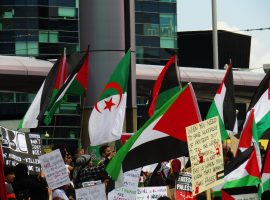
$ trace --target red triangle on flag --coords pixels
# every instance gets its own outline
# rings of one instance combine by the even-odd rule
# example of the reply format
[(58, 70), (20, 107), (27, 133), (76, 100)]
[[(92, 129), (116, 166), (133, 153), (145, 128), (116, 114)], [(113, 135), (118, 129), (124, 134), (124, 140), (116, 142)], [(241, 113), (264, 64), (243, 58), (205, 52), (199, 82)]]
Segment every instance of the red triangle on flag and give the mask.
[(248, 118), (247, 122), (246, 122), (242, 132), (241, 135), (240, 141), (239, 142), (238, 149), (241, 148), (247, 148), (251, 147), (252, 141), (252, 131), (254, 119), (254, 109), (252, 109)]
[[(187, 140), (185, 127), (192, 125), (201, 121), (201, 117), (200, 116), (198, 107), (192, 86), (191, 84), (188, 84), (187, 88), (184, 89), (180, 95), (174, 102), (170, 107), (164, 114), (154, 127), (153, 129), (162, 132), (171, 136), (178, 139), (186, 142)], [(171, 120), (176, 117), (182, 119), (180, 120)]]
[(260, 172), (259, 168), (256, 154), (255, 149), (256, 148), (254, 148), (248, 161), (247, 166), (246, 164), (245, 168), (249, 174), (249, 175), (254, 176), (260, 178)]
[(223, 190), (222, 191), (222, 200), (235, 200), (235, 198), (234, 198), (226, 192)]

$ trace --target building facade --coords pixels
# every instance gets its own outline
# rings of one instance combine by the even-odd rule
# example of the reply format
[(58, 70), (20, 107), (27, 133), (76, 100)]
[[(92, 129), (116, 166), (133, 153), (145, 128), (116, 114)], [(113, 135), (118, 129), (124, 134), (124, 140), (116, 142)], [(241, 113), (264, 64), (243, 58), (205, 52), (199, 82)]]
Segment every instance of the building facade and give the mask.
[(57, 56), (63, 53), (64, 46), (66, 48), (68, 53), (76, 51), (79, 49), (78, 16), (78, 1), (74, 0), (56, 1), (58, 0), (0, 0), (0, 55), (6, 55), (29, 56), (45, 59), (52, 58), (57, 58)]
[(135, 20), (136, 42), (136, 64), (143, 64), (164, 65), (169, 59), (173, 54), (177, 52), (177, 32), (176, 25), (177, 27), (176, 18), (176, 0), (135, 0)]

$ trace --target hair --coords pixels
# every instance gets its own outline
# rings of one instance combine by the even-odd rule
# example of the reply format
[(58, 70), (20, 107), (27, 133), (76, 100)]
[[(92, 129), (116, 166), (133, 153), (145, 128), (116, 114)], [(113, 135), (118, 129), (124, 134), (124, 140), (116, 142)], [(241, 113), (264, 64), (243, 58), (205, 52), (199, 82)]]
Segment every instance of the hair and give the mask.
[(23, 163), (19, 163), (19, 164), (15, 166), (15, 173), (16, 179), (22, 179), (28, 176), (28, 169), (27, 165)]
[(109, 146), (110, 145), (103, 145), (99, 148), (99, 152), (101, 156)]
[(5, 165), (4, 168), (4, 175), (6, 176), (10, 174), (13, 174), (14, 172), (14, 167), (9, 165)]

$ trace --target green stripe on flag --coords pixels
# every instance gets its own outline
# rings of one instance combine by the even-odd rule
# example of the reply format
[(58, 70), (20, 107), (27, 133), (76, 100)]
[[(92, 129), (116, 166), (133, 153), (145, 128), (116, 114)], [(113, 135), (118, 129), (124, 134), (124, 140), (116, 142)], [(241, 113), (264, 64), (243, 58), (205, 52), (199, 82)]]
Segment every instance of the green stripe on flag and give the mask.
[(235, 180), (229, 181), (224, 184), (224, 189), (229, 188), (241, 187), (250, 186), (255, 186), (260, 183), (260, 181), (257, 177), (251, 176), (245, 176), (245, 177)]

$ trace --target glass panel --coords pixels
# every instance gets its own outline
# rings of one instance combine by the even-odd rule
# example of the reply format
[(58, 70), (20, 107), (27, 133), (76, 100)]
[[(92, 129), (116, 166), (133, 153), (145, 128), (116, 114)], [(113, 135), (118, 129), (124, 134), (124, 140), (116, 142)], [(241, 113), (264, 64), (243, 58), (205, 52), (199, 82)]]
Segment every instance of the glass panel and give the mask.
[(135, 3), (135, 11), (143, 11), (143, 7), (142, 9), (143, 5), (143, 2), (137, 1)]
[(177, 1), (175, 0), (158, 0), (161, 2), (173, 2), (173, 3)]
[(158, 12), (158, 3), (156, 2), (144, 2), (143, 7), (143, 11), (148, 12)]
[(4, 12), (2, 16), (4, 18), (13, 18), (14, 14), (14, 10), (13, 9), (10, 11)]
[(16, 42), (15, 47), (16, 55), (27, 55), (27, 43), (25, 42)]
[(143, 35), (144, 33), (143, 28), (144, 30), (143, 26), (144, 28), (144, 24), (136, 24), (135, 26), (135, 30), (136, 34)]
[(160, 58), (160, 55), (159, 48), (144, 48), (144, 58)]
[(39, 53), (38, 48), (38, 42), (28, 42), (28, 55), (38, 55), (38, 51)]
[(76, 15), (76, 9), (74, 8), (63, 7), (59, 7), (58, 10), (58, 15), (62, 17), (75, 17)]
[(3, 26), (1, 22), (0, 24), (0, 30), (2, 31), (3, 30)]
[(144, 35), (151, 36), (159, 36), (159, 25), (157, 24), (144, 24)]
[(176, 39), (172, 38), (161, 37), (160, 40), (160, 47), (163, 48), (176, 48)]
[(176, 37), (176, 18), (175, 14), (160, 14), (160, 36), (171, 37)]
[(48, 32), (46, 31), (47, 32), (44, 31), (40, 31), (39, 34), (39, 42), (48, 42), (49, 40)]
[(142, 58), (144, 57), (144, 50), (143, 52), (144, 48), (142, 47), (138, 47), (137, 45), (136, 50), (136, 58), (139, 58), (137, 59)]
[(3, 103), (10, 102), (14, 102), (14, 93), (8, 92), (1, 92), (0, 95), (0, 102)]
[(28, 98), (28, 94), (26, 93), (16, 93), (16, 102), (22, 102), (26, 103), (29, 102)]
[(162, 13), (176, 13), (176, 3), (160, 3), (159, 6), (159, 12)]
[(49, 34), (49, 42), (52, 43), (58, 43), (58, 32), (56, 31), (50, 31)]

